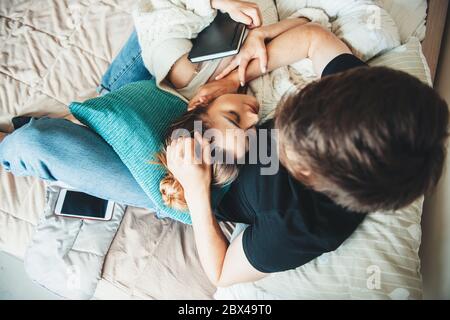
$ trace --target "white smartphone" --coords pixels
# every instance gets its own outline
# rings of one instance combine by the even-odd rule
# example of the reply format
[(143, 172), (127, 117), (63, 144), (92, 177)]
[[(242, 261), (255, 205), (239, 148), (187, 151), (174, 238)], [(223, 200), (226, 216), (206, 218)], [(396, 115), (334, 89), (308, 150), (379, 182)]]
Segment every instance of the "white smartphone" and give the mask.
[(112, 217), (115, 202), (98, 198), (84, 193), (66, 189), (61, 189), (55, 207), (55, 214), (60, 216), (84, 219), (102, 220), (105, 221), (110, 220)]

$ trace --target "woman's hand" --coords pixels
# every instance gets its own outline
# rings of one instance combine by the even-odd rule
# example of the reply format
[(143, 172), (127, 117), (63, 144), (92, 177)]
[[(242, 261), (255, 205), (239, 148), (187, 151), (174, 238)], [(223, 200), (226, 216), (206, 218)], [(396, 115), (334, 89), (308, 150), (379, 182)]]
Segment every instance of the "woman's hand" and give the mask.
[(190, 101), (188, 105), (188, 110), (192, 110), (199, 106), (203, 106), (208, 104), (215, 99), (220, 96), (224, 94), (233, 93), (237, 93), (239, 86), (239, 82), (237, 74), (232, 74), (227, 77), (219, 80), (210, 82), (205, 84), (199, 88), (195, 95)]
[(262, 23), (261, 13), (259, 8), (257, 4), (252, 2), (243, 1), (237, 0), (211, 0), (211, 4), (212, 8), (228, 13), (233, 20), (244, 24), (251, 28), (259, 27)]
[(212, 178), (211, 169), (210, 147), (208, 142), (201, 137), (200, 133), (195, 132), (194, 139), (187, 137), (181, 137), (172, 141), (167, 148), (167, 166), (169, 170), (180, 183), (183, 188), (188, 207), (191, 200), (195, 199), (198, 192), (202, 193), (209, 192)]
[(268, 57), (265, 43), (266, 37), (265, 33), (265, 29), (262, 27), (250, 31), (245, 41), (238, 54), (231, 60), (229, 64), (215, 79), (217, 80), (221, 79), (226, 76), (231, 72), (238, 67), (238, 75), (241, 86), (244, 86), (245, 82), (245, 76), (247, 67), (251, 60), (255, 59), (259, 59), (259, 62), (262, 74), (265, 74), (267, 70)]

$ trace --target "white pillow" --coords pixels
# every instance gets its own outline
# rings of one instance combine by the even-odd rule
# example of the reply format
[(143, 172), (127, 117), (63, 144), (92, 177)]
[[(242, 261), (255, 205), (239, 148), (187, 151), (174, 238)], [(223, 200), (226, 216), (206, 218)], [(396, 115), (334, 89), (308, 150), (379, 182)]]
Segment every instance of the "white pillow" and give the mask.
[(427, 13), (427, 0), (378, 0), (379, 4), (388, 11), (396, 23), (399, 30), (402, 43), (405, 43), (412, 35), (422, 41), (425, 37), (426, 27), (425, 28)]
[(353, 52), (364, 61), (366, 61), (381, 53), (396, 47), (400, 44), (400, 36), (396, 25), (394, 21), (386, 10), (378, 5), (377, 1), (373, 0), (299, 0), (277, 0), (276, 2), (280, 19), (285, 19), (301, 8), (315, 8), (322, 9), (330, 18), (332, 26), (332, 30), (335, 34), (349, 45)]
[[(215, 299), (422, 299), (422, 280), (420, 272), (420, 261), (418, 253), (421, 239), (421, 218), (423, 197), (409, 206), (396, 212), (379, 212), (369, 214), (358, 228), (336, 251), (324, 254), (318, 258), (296, 269), (274, 274), (254, 283), (239, 284), (225, 288), (219, 288), (215, 295)], [(429, 69), (425, 62), (419, 40), (412, 37), (407, 43), (376, 58), (368, 63), (372, 66), (387, 66), (407, 72), (427, 83), (431, 84)]]
[(369, 61), (370, 66), (386, 66), (406, 72), (416, 77), (428, 85), (432, 86), (432, 82), (430, 70), (422, 50), (422, 46), (420, 40), (415, 37), (410, 37), (406, 43), (384, 54)]

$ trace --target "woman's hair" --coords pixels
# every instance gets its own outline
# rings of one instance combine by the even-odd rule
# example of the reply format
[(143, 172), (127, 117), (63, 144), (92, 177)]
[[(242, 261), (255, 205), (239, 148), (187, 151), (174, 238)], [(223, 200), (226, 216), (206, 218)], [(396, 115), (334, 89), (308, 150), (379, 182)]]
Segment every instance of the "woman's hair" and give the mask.
[[(202, 131), (200, 133), (203, 135), (205, 131), (212, 128), (206, 118), (206, 107), (199, 107), (187, 112), (170, 126), (166, 136), (164, 148), (157, 156), (158, 162), (166, 168), (167, 173), (160, 183), (160, 190), (164, 204), (172, 208), (179, 210), (183, 210), (187, 209), (187, 204), (184, 195), (184, 191), (181, 185), (167, 168), (166, 149), (171, 142), (172, 136), (175, 130), (183, 129), (189, 132), (192, 138), (196, 127), (194, 125), (196, 121), (200, 121), (201, 125), (197, 127)], [(212, 184), (216, 186), (223, 186), (228, 184), (235, 180), (238, 174), (238, 168), (237, 164), (227, 164), (222, 162), (214, 162), (212, 165)]]

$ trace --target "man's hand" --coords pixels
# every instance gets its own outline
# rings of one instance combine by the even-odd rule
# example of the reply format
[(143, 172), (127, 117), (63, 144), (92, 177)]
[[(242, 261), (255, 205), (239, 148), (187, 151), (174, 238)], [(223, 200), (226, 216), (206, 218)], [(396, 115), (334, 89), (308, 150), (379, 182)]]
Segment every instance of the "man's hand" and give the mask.
[(246, 25), (250, 28), (258, 27), (262, 25), (262, 19), (260, 10), (257, 4), (252, 2), (243, 1), (237, 0), (211, 0), (211, 4), (212, 8), (228, 13), (233, 20), (242, 23)]
[(199, 88), (196, 94), (190, 101), (188, 105), (188, 110), (194, 109), (197, 107), (206, 105), (218, 97), (225, 94), (232, 93), (237, 93), (239, 86), (239, 82), (238, 78), (237, 73), (233, 73), (225, 78), (207, 83)]
[(167, 166), (169, 170), (180, 183), (183, 188), (186, 200), (189, 203), (192, 198), (196, 199), (195, 192), (206, 192), (210, 188), (212, 176), (211, 173), (211, 168), (210, 147), (208, 142), (201, 137), (200, 133), (195, 132), (194, 139), (187, 137), (181, 137), (172, 141), (170, 145), (167, 148)]
[(217, 80), (221, 79), (226, 76), (231, 72), (239, 66), (238, 70), (239, 80), (242, 87), (245, 83), (245, 76), (247, 67), (251, 60), (255, 59), (259, 59), (259, 63), (262, 75), (265, 74), (267, 70), (268, 57), (265, 43), (266, 37), (263, 27), (250, 31), (239, 53), (233, 58), (229, 64), (215, 79)]

